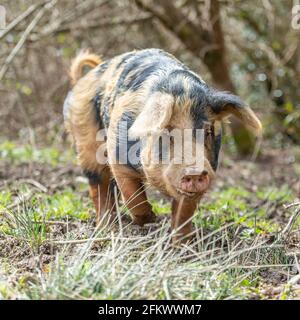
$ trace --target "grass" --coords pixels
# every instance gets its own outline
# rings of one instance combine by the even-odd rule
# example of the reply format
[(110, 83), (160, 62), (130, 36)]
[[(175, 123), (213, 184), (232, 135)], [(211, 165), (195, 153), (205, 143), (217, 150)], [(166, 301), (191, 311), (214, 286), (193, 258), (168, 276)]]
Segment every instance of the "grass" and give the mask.
[[(2, 298), (37, 299), (176, 299), (246, 299), (250, 297), (257, 297), (264, 298), (263, 294), (259, 292), (260, 284), (260, 271), (269, 268), (288, 271), (293, 261), (282, 253), (283, 244), (279, 241), (268, 245), (268, 238), (259, 236), (254, 237), (246, 243), (239, 238), (232, 235), (236, 229), (234, 225), (215, 230), (198, 239), (193, 245), (175, 248), (170, 245), (171, 236), (166, 223), (156, 230), (150, 231), (144, 236), (136, 236), (124, 235), (132, 227), (129, 223), (118, 232), (107, 229), (101, 229), (89, 237), (85, 243), (69, 242), (59, 247), (50, 264), (41, 264), (37, 258), (32, 274), (26, 276), (26, 271), (21, 278), (10, 280), (11, 284), (2, 294)], [(285, 296), (294, 292), (284, 290)], [(44, 245), (49, 245), (50, 241), (45, 241)], [(7, 279), (13, 279), (14, 275), (10, 275)]]
[[(277, 206), (293, 200), (288, 186), (284, 185), (279, 188), (260, 188), (254, 195), (242, 187), (237, 188), (231, 187), (226, 188), (221, 192), (212, 192), (210, 201), (201, 205), (199, 208), (198, 223), (204, 227), (213, 230), (220, 227), (227, 222), (234, 222), (243, 225), (249, 229), (248, 232), (257, 234), (267, 232), (273, 232), (278, 231), (279, 227), (278, 223), (266, 220), (271, 203), (276, 203)], [(249, 206), (253, 198), (261, 202), (261, 205), (255, 207)]]
[[(247, 183), (238, 187), (227, 185), (214, 189), (200, 206), (193, 219), (195, 230), (195, 241), (189, 246), (176, 247), (171, 244), (170, 221), (166, 218), (157, 223), (140, 228), (131, 224), (126, 217), (119, 219), (111, 226), (95, 230), (93, 209), (87, 195), (86, 186), (82, 179), (76, 180), (74, 175), (75, 185), (68, 184), (50, 191), (46, 191), (25, 183), (10, 181), (0, 189), (0, 299), (207, 299), (291, 299), (300, 297), (300, 290), (296, 277), (300, 270), (296, 262), (299, 234), (299, 219), (289, 234), (283, 235), (282, 231), (294, 209), (283, 210), (283, 205), (294, 201), (294, 196), (288, 184), (260, 185), (252, 191)], [(69, 156), (41, 150), (32, 152), (11, 150), (8, 143), (0, 145), (0, 152), (5, 153), (5, 159), (18, 165), (35, 161), (51, 167), (64, 166)], [(151, 203), (156, 215), (166, 216), (170, 211), (170, 203), (152, 198)]]
[(37, 148), (30, 144), (19, 145), (7, 140), (0, 143), (0, 158), (8, 161), (13, 164), (28, 163), (33, 162), (37, 162), (49, 164), (52, 166), (56, 166), (60, 163), (64, 163), (68, 161), (74, 162), (74, 152), (70, 149), (66, 151), (62, 152), (55, 147), (43, 148)]

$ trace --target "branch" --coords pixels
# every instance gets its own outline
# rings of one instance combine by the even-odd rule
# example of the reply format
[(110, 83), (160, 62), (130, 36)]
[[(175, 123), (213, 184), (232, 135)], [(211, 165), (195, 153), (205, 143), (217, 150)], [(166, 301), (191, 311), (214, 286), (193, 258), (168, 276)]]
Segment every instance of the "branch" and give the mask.
[(218, 44), (219, 50), (224, 50), (225, 45), (224, 44), (224, 36), (221, 24), (220, 13), (220, 6), (218, 0), (210, 0), (209, 3), (209, 10), (208, 8), (209, 14), (209, 19), (211, 22), (212, 35), (214, 36), (213, 42)]
[(4, 30), (0, 32), (0, 40), (11, 31), (16, 27), (24, 20), (32, 14), (40, 7), (44, 5), (50, 1), (48, 0), (44, 1), (43, 1), (34, 5), (32, 5), (25, 11), (21, 14), (8, 25)]
[(51, 34), (60, 27), (67, 23), (69, 23), (86, 14), (97, 8), (102, 6), (108, 3), (110, 1), (108, 0), (92, 0), (90, 1), (80, 2), (78, 6), (77, 6), (72, 10), (66, 13), (60, 20), (56, 20), (51, 24), (47, 26), (41, 30), (41, 36), (44, 37)]
[(172, 1), (155, 1), (155, 3), (150, 4), (146, 3), (142, 0), (135, 0), (138, 7), (150, 13), (158, 19), (166, 28), (172, 32), (184, 43), (187, 48), (195, 54), (199, 55), (200, 48), (206, 46), (210, 44), (210, 36), (208, 32), (200, 27), (200, 25), (197, 25), (186, 17), (181, 11), (181, 10), (176, 7)]
[[(73, 25), (73, 26), (68, 25), (59, 27), (56, 29), (53, 28), (51, 31), (53, 33), (51, 34), (66, 33), (76, 30), (92, 30), (101, 28), (106, 27), (111, 27), (121, 25), (131, 25), (147, 21), (152, 19), (154, 17), (150, 14), (146, 14), (140, 17), (135, 17), (113, 20), (110, 19), (106, 21), (96, 22), (88, 24)], [(48, 36), (48, 34), (46, 35), (42, 33), (41, 34), (37, 33), (39, 34), (32, 34), (29, 40), (32, 42), (39, 40), (43, 37)]]
[(9, 55), (2, 66), (0, 70), (0, 80), (2, 80), (6, 73), (10, 64), (11, 64), (14, 59), (23, 46), (26, 41), (26, 40), (32, 31), (34, 29), (45, 13), (46, 11), (50, 9), (56, 4), (57, 0), (53, 0), (51, 1), (46, 3), (41, 10), (40, 10), (32, 21), (25, 30), (16, 46), (14, 48)]

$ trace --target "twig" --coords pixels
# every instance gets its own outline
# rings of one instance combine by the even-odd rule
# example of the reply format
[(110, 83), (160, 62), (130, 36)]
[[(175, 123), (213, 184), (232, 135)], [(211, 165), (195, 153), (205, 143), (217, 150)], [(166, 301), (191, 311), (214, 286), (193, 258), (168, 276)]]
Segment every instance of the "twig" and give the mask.
[(284, 209), (288, 209), (295, 206), (300, 206), (300, 201), (296, 202), (294, 202), (290, 204), (286, 205), (284, 205)]
[[(299, 215), (300, 215), (300, 207), (290, 218), (286, 226), (282, 231), (280, 234), (283, 238), (283, 236), (287, 236), (290, 232)], [(287, 206), (289, 207), (293, 206), (291, 205)]]
[(30, 189), (27, 193), (20, 195), (16, 201), (12, 204), (6, 207), (5, 209), (9, 210), (13, 209), (19, 205), (19, 204), (24, 203), (24, 202), (29, 200), (34, 194), (35, 193), (31, 190)]
[(0, 80), (2, 80), (5, 75), (7, 71), (9, 66), (16, 56), (17, 54), (23, 46), (26, 41), (26, 40), (32, 31), (34, 29), (45, 13), (46, 11), (50, 9), (56, 4), (57, 0), (52, 0), (51, 2), (47, 2), (43, 7), (37, 14), (25, 30), (16, 46), (14, 48), (9, 55), (5, 61), (1, 69), (0, 70)]
[(66, 24), (74, 21), (78, 18), (83, 16), (93, 10), (99, 7), (103, 6), (109, 2), (109, 0), (104, 0), (96, 1), (96, 3), (95, 0), (91, 1), (81, 2), (75, 9), (70, 12), (67, 12), (60, 20), (56, 20), (51, 24), (47, 25), (43, 28), (42, 29), (40, 33), (32, 35), (29, 40), (33, 42), (37, 41), (56, 32), (59, 28), (63, 28), (61, 27)]
[(18, 180), (21, 182), (30, 184), (36, 187), (42, 191), (42, 192), (47, 193), (48, 190), (47, 187), (46, 187), (39, 182), (35, 180), (31, 179), (20, 179), (22, 180)]
[(47, 220), (43, 221), (44, 220), (32, 220), (32, 223), (40, 224), (57, 225), (75, 225), (78, 223), (74, 222), (58, 221)]
[(260, 265), (234, 265), (233, 268), (240, 269), (255, 269), (268, 268), (285, 267), (290, 267), (295, 266), (292, 264), (264, 264)]
[(300, 274), (297, 275), (291, 278), (288, 282), (288, 284), (293, 285), (297, 284), (300, 280)]
[[(102, 242), (109, 241), (113, 238), (109, 237), (105, 237), (101, 238), (95, 238), (85, 239), (73, 240), (69, 240), (55, 241), (57, 240), (52, 241), (48, 241), (49, 243), (54, 244), (62, 244), (60, 245), (67, 244), (81, 244), (89, 242)], [(135, 241), (141, 239), (145, 239), (145, 237), (132, 237), (128, 238), (124, 237), (117, 237), (118, 240), (122, 240)]]
[[(59, 28), (55, 30), (53, 30), (53, 33), (68, 32), (78, 29), (82, 30), (86, 30), (89, 29), (89, 30), (101, 28), (106, 27), (121, 25), (130, 25), (138, 23), (147, 21), (151, 19), (152, 19), (153, 15), (149, 14), (145, 14), (147, 15), (140, 17), (127, 18), (115, 20), (111, 20), (100, 22), (93, 23), (89, 24), (83, 24), (72, 26), (64, 26)], [(33, 40), (34, 42), (34, 38), (33, 36)]]
[(39, 3), (32, 5), (25, 11), (12, 21), (5, 29), (0, 32), (0, 39), (2, 39), (2, 38), (16, 27), (18, 26), (20, 22), (21, 22), (31, 15), (33, 13), (41, 6), (46, 4), (50, 0), (45, 0), (47, 1), (42, 1)]

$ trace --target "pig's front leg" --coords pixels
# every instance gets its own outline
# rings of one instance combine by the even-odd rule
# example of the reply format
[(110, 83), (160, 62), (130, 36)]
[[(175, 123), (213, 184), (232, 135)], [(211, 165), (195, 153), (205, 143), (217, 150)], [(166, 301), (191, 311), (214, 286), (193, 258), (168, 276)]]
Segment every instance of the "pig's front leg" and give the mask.
[(115, 176), (117, 183), (123, 199), (124, 203), (129, 210), (134, 223), (138, 224), (138, 225), (142, 226), (146, 223), (155, 222), (155, 215), (152, 211), (150, 204), (148, 203), (146, 194), (143, 183), (139, 178), (133, 177), (119, 177)]
[(189, 242), (193, 236), (189, 234), (192, 232), (192, 224), (191, 219), (197, 206), (197, 202), (189, 200), (183, 197), (179, 200), (173, 199), (172, 204), (172, 213), (171, 222), (172, 230), (177, 229), (177, 230), (173, 238), (173, 243), (184, 242)]

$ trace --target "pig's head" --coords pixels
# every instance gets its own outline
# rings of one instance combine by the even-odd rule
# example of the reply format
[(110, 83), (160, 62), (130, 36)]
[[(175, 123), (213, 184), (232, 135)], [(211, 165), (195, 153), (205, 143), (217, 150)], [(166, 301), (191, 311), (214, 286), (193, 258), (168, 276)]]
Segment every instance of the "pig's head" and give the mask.
[[(238, 97), (232, 94), (215, 90), (208, 86), (192, 73), (184, 70), (172, 73), (167, 77), (151, 88), (147, 103), (129, 130), (129, 138), (142, 139), (146, 142), (141, 152), (141, 162), (146, 176), (149, 182), (158, 187), (174, 198), (187, 197), (193, 199), (200, 198), (209, 187), (214, 177), (218, 164), (218, 158), (221, 142), (221, 121), (233, 114), (255, 135), (259, 135), (261, 131), (261, 123), (250, 108), (243, 103)], [(161, 152), (166, 149), (162, 146), (162, 141), (166, 141), (165, 137), (168, 137), (169, 144), (167, 159)], [(191, 151), (191, 157), (185, 160), (186, 150)], [(153, 156), (156, 152), (159, 145), (159, 157)]]

